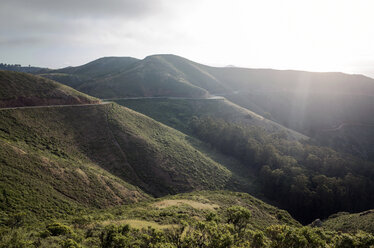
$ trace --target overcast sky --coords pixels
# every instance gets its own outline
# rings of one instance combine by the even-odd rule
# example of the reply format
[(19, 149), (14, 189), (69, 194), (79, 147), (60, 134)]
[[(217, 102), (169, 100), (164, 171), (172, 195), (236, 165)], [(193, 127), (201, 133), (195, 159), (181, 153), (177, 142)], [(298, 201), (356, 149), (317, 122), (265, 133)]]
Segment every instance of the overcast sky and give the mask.
[(82, 64), (103, 56), (129, 56), (140, 58), (153, 54), (168, 53), (179, 55), (198, 62), (218, 66), (231, 65), (256, 68), (298, 69), (316, 71), (342, 71), (350, 73), (363, 73), (374, 78), (374, 1), (350, 0), (221, 0), (30, 0), (0, 0), (0, 62), (27, 64), (55, 68)]

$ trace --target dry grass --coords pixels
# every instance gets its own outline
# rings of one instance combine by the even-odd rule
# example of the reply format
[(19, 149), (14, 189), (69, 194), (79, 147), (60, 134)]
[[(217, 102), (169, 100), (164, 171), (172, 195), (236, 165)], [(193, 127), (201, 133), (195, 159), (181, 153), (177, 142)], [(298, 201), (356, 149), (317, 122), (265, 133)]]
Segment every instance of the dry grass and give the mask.
[(104, 221), (101, 223), (105, 226), (110, 225), (121, 225), (126, 224), (130, 225), (130, 227), (138, 229), (146, 228), (151, 227), (155, 229), (162, 230), (176, 228), (180, 225), (170, 224), (166, 225), (162, 225), (155, 222), (148, 221), (135, 219), (126, 219), (122, 220), (110, 220)]
[(189, 200), (165, 200), (158, 202), (154, 203), (154, 206), (161, 209), (164, 208), (172, 206), (177, 206), (185, 204), (190, 206), (196, 209), (202, 209), (213, 210), (218, 208), (220, 207), (216, 204), (203, 203), (195, 201)]

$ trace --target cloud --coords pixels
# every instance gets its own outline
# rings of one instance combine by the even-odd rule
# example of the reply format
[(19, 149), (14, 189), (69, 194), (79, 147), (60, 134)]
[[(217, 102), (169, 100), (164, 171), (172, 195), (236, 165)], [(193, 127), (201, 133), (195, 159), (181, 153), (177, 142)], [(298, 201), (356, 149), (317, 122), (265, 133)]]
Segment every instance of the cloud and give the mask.
[[(162, 8), (162, 2), (158, 0), (94, 0), (23, 0), (2, 0), (2, 10), (14, 10), (8, 13), (16, 14), (18, 10), (22, 12), (26, 11), (37, 16), (40, 14), (66, 18), (111, 18), (115, 17), (126, 18), (141, 18), (150, 13), (156, 12)], [(31, 20), (35, 16), (29, 16)]]
[[(1, 48), (6, 49), (6, 46), (12, 47), (30, 45), (30, 48), (47, 43), (62, 44), (66, 43), (83, 42), (93, 43), (96, 40), (103, 40), (102, 37), (108, 37), (108, 33), (120, 33), (121, 38), (129, 36), (129, 33), (134, 32), (132, 26), (136, 27), (139, 23), (158, 16), (165, 14), (166, 10), (163, 0), (69, 0), (63, 0), (59, 1), (51, 0), (2, 0), (0, 11), (0, 42)], [(108, 39), (109, 44), (112, 39)]]
[[(39, 65), (56, 67), (65, 66), (65, 61), (70, 61), (74, 66), (102, 56), (131, 56), (140, 58), (157, 53), (174, 53), (202, 63), (213, 64), (231, 64), (248, 67), (269, 67), (283, 69), (295, 69), (323, 71), (328, 70), (344, 70), (351, 72), (372, 71), (374, 29), (370, 28), (374, 18), (366, 1), (349, 2), (334, 0), (328, 3), (322, 0), (305, 3), (295, 0), (278, 1), (216, 0), (1, 0), (0, 9), (0, 51), (2, 62)], [(364, 65), (355, 63), (356, 67), (343, 64), (366, 55), (371, 60)]]

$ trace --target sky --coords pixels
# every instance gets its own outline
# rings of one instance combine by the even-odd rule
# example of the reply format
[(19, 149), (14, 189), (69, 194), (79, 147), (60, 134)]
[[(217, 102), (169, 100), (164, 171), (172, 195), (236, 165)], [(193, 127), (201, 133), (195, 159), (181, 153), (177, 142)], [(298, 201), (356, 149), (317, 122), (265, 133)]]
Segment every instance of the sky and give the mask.
[(374, 77), (374, 1), (370, 0), (237, 0), (0, 0), (0, 62), (56, 68), (80, 65), (103, 56), (128, 56), (142, 58), (154, 54), (175, 54), (200, 63), (216, 66), (225, 66), (229, 65), (254, 68), (292, 69), (314, 71), (340, 71), (350, 73), (359, 73)]

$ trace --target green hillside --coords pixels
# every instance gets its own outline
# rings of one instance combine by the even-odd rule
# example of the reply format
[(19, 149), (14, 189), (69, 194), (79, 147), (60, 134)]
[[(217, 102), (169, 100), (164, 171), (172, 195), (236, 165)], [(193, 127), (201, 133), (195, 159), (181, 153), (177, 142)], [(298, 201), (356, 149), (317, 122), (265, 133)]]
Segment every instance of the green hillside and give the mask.
[[(40, 219), (54, 217), (73, 213), (84, 207), (107, 207), (123, 203), (133, 202), (149, 197), (139, 189), (127, 183), (122, 179), (108, 172), (99, 161), (94, 161), (90, 155), (96, 151), (85, 154), (87, 147), (79, 146), (77, 139), (82, 139), (83, 131), (71, 129), (74, 124), (88, 129), (90, 126), (84, 126), (85, 118), (94, 118), (98, 109), (105, 108), (105, 105), (93, 105), (91, 106), (81, 106), (52, 108), (37, 108), (0, 110), (0, 166), (1, 170), (0, 181), (2, 191), (0, 203), (1, 207), (1, 214), (7, 215), (25, 211), (29, 215), (34, 216)], [(97, 133), (96, 137), (91, 137), (92, 141), (103, 142), (103, 134)], [(73, 113), (77, 114), (75, 119), (68, 119)], [(91, 132), (96, 123), (92, 122)], [(114, 145), (110, 143), (106, 146)]]
[(41, 75), (41, 76), (49, 78), (65, 84), (72, 87), (77, 88), (87, 81), (99, 78), (108, 75), (114, 75), (123, 70), (124, 70), (138, 61), (139, 60), (134, 58), (128, 57), (105, 57), (93, 61), (83, 65), (75, 67), (69, 67), (52, 71), (48, 71)]
[(147, 117), (114, 104), (102, 104), (104, 105), (77, 106), (58, 108), (44, 108), (9, 110), (0, 110), (1, 127), (0, 132), (2, 139), (29, 145), (38, 149), (45, 150), (63, 158), (68, 157), (83, 159), (90, 161), (114, 175), (133, 184), (154, 195), (162, 195), (188, 191), (195, 189), (216, 189), (229, 188), (235, 181), (231, 172), (196, 149), (190, 144), (186, 136)]
[(292, 130), (284, 127), (253, 112), (247, 109), (241, 107), (225, 99), (186, 99), (164, 98), (155, 98), (151, 99), (124, 99), (112, 100), (117, 103), (149, 116), (160, 122), (186, 133), (191, 134), (190, 122), (195, 118), (205, 117), (210, 116), (230, 122), (238, 123), (249, 126), (255, 126), (263, 128), (271, 133), (283, 132), (289, 139), (301, 140), (306, 139), (307, 141), (308, 137)]
[(0, 71), (0, 107), (12, 107), (29, 106), (52, 105), (88, 104), (95, 103), (99, 103), (99, 100), (90, 96), (86, 95), (71, 88), (53, 81), (40, 77), (25, 73), (6, 71)]
[(339, 211), (361, 211), (373, 207), (373, 198), (374, 186), (372, 178), (374, 172), (373, 164), (322, 146), (316, 146), (314, 141), (306, 139), (301, 135), (290, 131), (230, 102), (222, 99), (122, 99), (115, 102), (150, 116), (155, 119), (190, 135), (206, 143), (209, 147), (226, 156), (235, 158), (239, 163), (229, 168), (238, 174), (252, 179), (252, 184), (256, 186), (256, 191), (249, 191), (257, 195), (261, 194), (278, 206), (287, 210), (298, 220), (304, 223), (309, 223), (318, 218), (324, 218)]
[[(69, 68), (50, 72), (44, 75), (72, 86), (81, 91), (100, 98), (142, 97), (147, 96), (154, 97), (162, 96), (204, 98), (209, 95), (221, 95), (231, 101), (260, 115), (314, 139), (320, 144), (329, 146), (340, 151), (353, 154), (367, 160), (374, 160), (374, 121), (373, 117), (374, 93), (374, 79), (359, 75), (351, 75), (340, 73), (319, 73), (299, 71), (263, 69), (253, 69), (230, 67), (223, 68), (206, 66), (175, 55), (153, 55), (120, 68), (113, 66), (113, 72), (96, 77), (92, 72), (93, 77), (87, 79), (87, 74), (78, 72), (79, 67)], [(101, 71), (103, 67), (99, 64), (93, 63), (96, 71)], [(63, 70), (65, 74), (57, 74)]]
[(352, 232), (350, 233), (356, 232), (360, 230), (370, 233), (374, 233), (374, 210), (368, 210), (363, 212), (351, 214), (346, 212), (342, 212), (332, 215), (327, 219), (322, 222), (322, 227), (328, 230), (333, 230), (345, 232)]
[(71, 86), (81, 91), (94, 96), (102, 98), (135, 97), (140, 96), (167, 96), (200, 97), (204, 97), (208, 94), (206, 90), (186, 80), (183, 73), (162, 58), (157, 56), (151, 56), (139, 61), (132, 58), (103, 58), (82, 66), (62, 69), (53, 71), (43, 75)]

